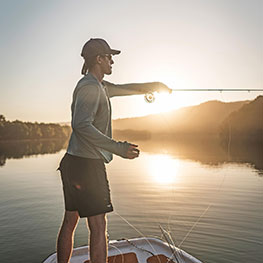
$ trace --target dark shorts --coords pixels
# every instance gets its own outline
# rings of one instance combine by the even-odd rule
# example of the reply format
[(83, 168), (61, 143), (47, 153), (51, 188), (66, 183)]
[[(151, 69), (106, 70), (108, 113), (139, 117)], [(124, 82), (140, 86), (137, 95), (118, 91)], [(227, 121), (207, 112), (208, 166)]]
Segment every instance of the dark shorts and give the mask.
[(80, 217), (88, 217), (113, 211), (113, 207), (111, 203), (109, 184), (108, 183), (105, 166), (103, 160), (97, 159), (84, 158), (70, 155), (66, 153), (62, 159), (59, 168), (63, 185), (63, 189), (65, 206), (65, 211), (78, 211)]

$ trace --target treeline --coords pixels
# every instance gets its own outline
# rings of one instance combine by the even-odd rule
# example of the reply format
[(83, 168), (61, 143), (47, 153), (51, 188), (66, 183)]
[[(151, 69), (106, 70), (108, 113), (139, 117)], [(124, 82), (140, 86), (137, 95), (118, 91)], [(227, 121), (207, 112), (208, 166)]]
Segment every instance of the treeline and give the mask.
[(66, 125), (61, 125), (52, 123), (24, 122), (18, 120), (10, 121), (6, 120), (4, 116), (0, 115), (0, 141), (10, 140), (43, 139), (60, 139), (64, 140), (68, 138), (71, 132), (71, 128)]

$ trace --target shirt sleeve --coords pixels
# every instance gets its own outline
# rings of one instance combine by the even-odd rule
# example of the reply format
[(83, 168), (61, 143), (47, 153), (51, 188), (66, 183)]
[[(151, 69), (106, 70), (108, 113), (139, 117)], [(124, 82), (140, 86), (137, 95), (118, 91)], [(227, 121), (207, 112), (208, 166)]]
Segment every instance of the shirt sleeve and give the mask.
[(72, 128), (76, 134), (78, 134), (85, 140), (89, 143), (95, 146), (103, 149), (112, 153), (116, 154), (125, 158), (129, 145), (127, 142), (117, 142), (104, 134), (93, 125), (97, 110), (98, 110), (101, 92), (100, 87), (93, 85), (87, 85), (80, 88), (76, 95), (74, 109), (74, 113), (72, 117)]
[(107, 81), (103, 81), (105, 86), (107, 87), (109, 95), (109, 97), (120, 96), (136, 95), (145, 94), (149, 92), (153, 92), (159, 84), (159, 82), (139, 83), (119, 84), (114, 84)]

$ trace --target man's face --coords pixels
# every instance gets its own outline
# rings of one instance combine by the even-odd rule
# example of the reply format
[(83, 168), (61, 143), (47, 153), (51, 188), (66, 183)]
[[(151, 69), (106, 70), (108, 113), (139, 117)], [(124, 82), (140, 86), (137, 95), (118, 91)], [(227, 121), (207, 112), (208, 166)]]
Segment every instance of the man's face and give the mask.
[(104, 74), (109, 75), (112, 73), (112, 64), (114, 64), (114, 62), (112, 58), (112, 55), (111, 54), (108, 54), (101, 56), (101, 68)]

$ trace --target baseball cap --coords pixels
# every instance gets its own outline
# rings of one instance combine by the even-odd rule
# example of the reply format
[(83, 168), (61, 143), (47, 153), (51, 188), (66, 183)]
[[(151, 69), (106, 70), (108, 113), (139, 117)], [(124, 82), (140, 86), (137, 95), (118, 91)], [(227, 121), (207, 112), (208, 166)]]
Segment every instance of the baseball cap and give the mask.
[(103, 39), (99, 38), (91, 38), (90, 40), (85, 43), (82, 49), (81, 56), (85, 59), (96, 56), (102, 54), (109, 54), (116, 55), (121, 53), (121, 51), (113, 49), (111, 49), (111, 48), (107, 42)]

